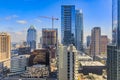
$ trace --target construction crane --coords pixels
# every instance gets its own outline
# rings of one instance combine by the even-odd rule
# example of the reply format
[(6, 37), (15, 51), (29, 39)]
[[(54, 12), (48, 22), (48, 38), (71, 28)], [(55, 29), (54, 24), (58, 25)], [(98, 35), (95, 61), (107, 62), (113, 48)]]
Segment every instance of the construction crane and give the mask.
[(59, 20), (59, 19), (52, 16), (53, 17), (44, 16), (40, 16), (38, 17), (50, 19), (52, 20), (52, 30), (54, 27), (54, 20)]

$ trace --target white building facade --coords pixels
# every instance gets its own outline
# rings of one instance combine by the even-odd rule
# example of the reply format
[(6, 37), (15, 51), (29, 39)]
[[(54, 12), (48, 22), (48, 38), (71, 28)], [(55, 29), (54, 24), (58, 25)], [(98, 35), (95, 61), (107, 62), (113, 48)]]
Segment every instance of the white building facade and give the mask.
[(78, 80), (78, 63), (77, 56), (77, 52), (76, 48), (72, 45), (71, 45), (68, 47), (61, 45), (58, 47), (58, 80)]

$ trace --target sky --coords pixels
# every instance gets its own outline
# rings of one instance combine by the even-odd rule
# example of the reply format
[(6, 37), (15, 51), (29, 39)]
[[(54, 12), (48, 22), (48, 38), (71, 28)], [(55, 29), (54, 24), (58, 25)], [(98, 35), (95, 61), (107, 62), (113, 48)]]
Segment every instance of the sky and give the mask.
[(86, 37), (87, 35), (91, 35), (91, 29), (94, 27), (101, 27), (102, 36), (103, 35), (108, 35), (109, 38), (111, 38), (112, 33), (112, 0), (0, 0), (0, 32), (8, 32), (11, 36), (12, 43), (13, 42), (18, 42), (26, 40), (27, 29), (31, 26), (29, 25), (34, 25), (37, 30), (37, 36), (38, 42), (41, 35), (41, 29), (44, 28), (50, 28), (52, 27), (50, 19), (42, 18), (39, 16), (46, 16), (50, 17), (54, 16), (55, 18), (59, 18), (59, 20), (54, 22), (54, 28), (58, 28), (59, 32), (59, 40), (61, 36), (61, 5), (75, 5), (76, 9), (82, 9), (83, 13), (84, 29), (84, 42), (86, 41)]

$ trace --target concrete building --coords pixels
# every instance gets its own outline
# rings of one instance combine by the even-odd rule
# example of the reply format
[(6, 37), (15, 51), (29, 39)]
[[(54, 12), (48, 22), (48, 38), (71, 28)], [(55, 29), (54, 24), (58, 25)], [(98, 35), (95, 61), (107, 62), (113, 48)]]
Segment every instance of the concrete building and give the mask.
[(93, 59), (93, 58), (87, 55), (80, 55), (79, 53), (78, 57), (78, 61), (92, 61)]
[(93, 60), (95, 60), (95, 56), (98, 55), (100, 55), (100, 41), (101, 35), (101, 31), (100, 27), (95, 27), (92, 29), (91, 36), (91, 41), (90, 50), (90, 54), (93, 58)]
[(90, 73), (101, 75), (102, 75), (103, 71), (104, 68), (105, 70), (105, 65), (97, 61), (80, 61), (80, 68), (81, 68), (79, 72), (85, 74), (83, 75), (88, 75)]
[(48, 66), (50, 65), (50, 59), (49, 61), (50, 57), (49, 56), (50, 54), (48, 50), (49, 49), (37, 49), (35, 50), (34, 50), (30, 56), (29, 61), (29, 66), (34, 66), (32, 65), (40, 64)]
[(96, 61), (98, 61), (106, 65), (107, 57), (107, 55), (97, 55), (96, 57)]
[(43, 40), (40, 40), (42, 44), (42, 48), (45, 48), (49, 50), (50, 54), (50, 59), (55, 59), (56, 57), (56, 51), (58, 43), (58, 32), (57, 28), (51, 29), (53, 28), (43, 28), (42, 31), (42, 38), (41, 39)]
[(33, 25), (31, 25), (27, 32), (27, 43), (29, 46), (31, 50), (32, 51), (36, 49), (36, 44), (37, 34), (36, 30)]
[(50, 29), (44, 28), (42, 30), (42, 41), (41, 39), (42, 43), (42, 48), (52, 47), (50, 46), (54, 47), (57, 47), (58, 37), (58, 33), (57, 29), (53, 29), (49, 28)]
[(49, 75), (49, 71), (48, 67), (45, 66), (47, 65), (34, 65), (31, 67), (27, 67), (27, 69), (25, 73), (21, 74), (22, 77), (27, 78), (39, 78), (48, 77)]
[(100, 55), (104, 55), (107, 56), (107, 47), (109, 40), (108, 42), (108, 38), (105, 34), (104, 36), (102, 35), (100, 39)]
[[(12, 57), (11, 60), (11, 66), (10, 70), (11, 74), (13, 73), (21, 72), (25, 71), (25, 69), (28, 65), (28, 63), (29, 55), (18, 55), (20, 56)], [(9, 75), (10, 75), (10, 74), (9, 73)], [(15, 74), (13, 74), (13, 75), (14, 75)]]
[(82, 10), (76, 10), (75, 17), (76, 21), (75, 22), (75, 34), (76, 32), (75, 37), (75, 42), (76, 40), (75, 45), (77, 50), (82, 51), (83, 51), (83, 14)]
[(62, 44), (58, 46), (57, 55), (58, 53), (58, 80), (62, 80), (60, 79), (64, 80), (67, 80), (68, 75), (66, 74), (68, 73), (67, 70), (67, 46), (63, 46)]
[[(10, 49), (11, 51), (11, 39), (9, 34), (7, 33), (1, 32), (0, 35), (0, 62), (5, 62), (5, 63), (4, 66), (8, 66), (6, 67), (10, 68), (10, 63), (9, 59), (11, 58)], [(6, 62), (4, 61), (8, 61)]]
[(78, 80), (77, 74), (78, 76), (78, 69), (77, 56), (76, 55), (78, 54), (76, 48), (72, 45), (71, 45), (67, 48), (66, 46), (60, 45), (58, 48), (58, 80)]
[(19, 48), (18, 49), (18, 53), (19, 55), (30, 54), (31, 52), (30, 47), (21, 47)]

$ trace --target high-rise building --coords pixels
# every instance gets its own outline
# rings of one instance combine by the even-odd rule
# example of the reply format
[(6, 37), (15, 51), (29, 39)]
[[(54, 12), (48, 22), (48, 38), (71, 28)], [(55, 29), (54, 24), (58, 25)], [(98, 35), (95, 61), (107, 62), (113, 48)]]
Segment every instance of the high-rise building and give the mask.
[(63, 46), (62, 44), (58, 46), (57, 55), (58, 53), (58, 80), (62, 80), (60, 79), (64, 80), (67, 80), (68, 77), (67, 72), (68, 74), (67, 69), (68, 69), (67, 66), (67, 46)]
[(100, 53), (101, 55), (105, 55), (106, 57), (107, 51), (107, 47), (109, 40), (108, 42), (108, 37), (106, 35), (102, 35), (100, 39)]
[(119, 16), (118, 18), (119, 12), (118, 13), (119, 8), (118, 1), (120, 0), (112, 0), (112, 44), (115, 44), (116, 46), (117, 42), (117, 30), (119, 25), (118, 24)]
[(87, 36), (86, 41), (87, 48), (90, 47), (91, 40), (91, 36)]
[(62, 5), (61, 8), (61, 36), (62, 44), (67, 46), (71, 44), (75, 45), (76, 49), (80, 51), (81, 50), (82, 52), (83, 48), (83, 15), (82, 10), (75, 10), (75, 5)]
[(56, 29), (52, 29), (48, 28), (50, 29), (45, 28), (43, 29), (42, 30), (42, 47), (44, 48), (52, 46), (53, 47), (57, 47), (58, 37), (58, 30)]
[(57, 52), (58, 50), (58, 80), (78, 80), (78, 76), (77, 78), (78, 73), (78, 69), (77, 56), (76, 56), (78, 52), (77, 52), (76, 48), (72, 45), (71, 44), (68, 48), (65, 46), (61, 45), (59, 46)]
[(113, 1), (112, 4), (112, 30), (113, 28), (112, 35), (112, 44), (108, 45), (107, 50), (107, 80), (120, 80), (120, 22), (119, 24), (120, 20), (120, 0), (111, 0)]
[(83, 15), (82, 10), (76, 10), (75, 16), (76, 14), (75, 20), (76, 18), (75, 25), (75, 33), (76, 33), (75, 38), (76, 44), (75, 42), (76, 48), (76, 49), (80, 51), (81, 50), (82, 52), (83, 48)]
[(74, 44), (75, 46), (75, 5), (62, 5), (61, 8), (61, 39), (63, 44), (68, 46), (70, 44)]
[(35, 50), (36, 48), (36, 39), (37, 35), (36, 30), (33, 25), (31, 25), (27, 32), (27, 42), (30, 47), (31, 50)]
[(92, 29), (91, 36), (91, 42), (90, 49), (90, 53), (93, 58), (93, 60), (95, 60), (95, 56), (100, 54), (100, 41), (101, 35), (101, 31), (100, 27), (95, 27)]
[(10, 62), (8, 61), (11, 57), (10, 51), (11, 49), (11, 42), (10, 35), (6, 33), (2, 32), (0, 34), (0, 62), (4, 61), (2, 62), (7, 61), (9, 63), (5, 63), (4, 66), (10, 67)]
[[(120, 75), (119, 77), (120, 73), (120, 64), (119, 66), (120, 62), (120, 58), (119, 60), (120, 53), (117, 47), (118, 46), (112, 45), (108, 45), (107, 48), (107, 80), (120, 80)], [(119, 62), (118, 63), (118, 61), (119, 61)]]

